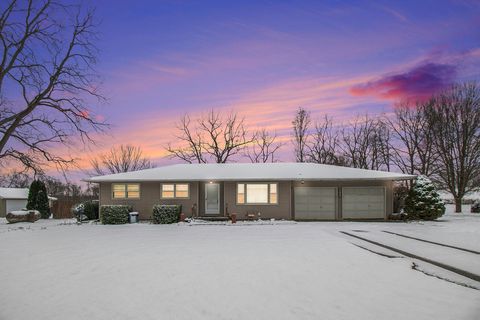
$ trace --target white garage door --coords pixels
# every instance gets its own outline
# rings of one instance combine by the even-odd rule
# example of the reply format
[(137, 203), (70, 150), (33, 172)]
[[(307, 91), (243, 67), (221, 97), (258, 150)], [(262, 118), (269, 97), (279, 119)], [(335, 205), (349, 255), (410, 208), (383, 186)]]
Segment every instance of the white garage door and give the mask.
[(295, 219), (313, 219), (333, 220), (335, 219), (336, 205), (336, 188), (312, 187), (296, 187), (294, 190)]
[(8, 213), (12, 211), (20, 210), (26, 207), (27, 203), (27, 200), (6, 200), (6, 213)]
[(385, 189), (382, 187), (344, 187), (342, 194), (342, 217), (345, 219), (376, 219), (385, 217)]

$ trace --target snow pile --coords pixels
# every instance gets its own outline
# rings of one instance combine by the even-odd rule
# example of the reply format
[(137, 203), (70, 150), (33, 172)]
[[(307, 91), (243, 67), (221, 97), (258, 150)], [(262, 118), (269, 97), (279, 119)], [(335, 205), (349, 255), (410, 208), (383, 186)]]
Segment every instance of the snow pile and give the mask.
[(16, 211), (11, 211), (8, 213), (16, 216), (22, 216), (27, 215), (31, 212), (28, 210), (14, 210)]
[[(0, 246), (1, 266), (0, 319), (90, 319), (214, 319), (353, 319), (360, 320), (383, 319), (395, 320), (414, 319), (476, 319), (480, 313), (480, 292), (424, 274), (411, 268), (411, 260), (404, 258), (387, 258), (355, 246), (338, 230), (364, 230), (363, 235), (387, 228), (394, 231), (408, 230), (416, 236), (436, 238), (447, 236), (443, 241), (454, 239), (478, 246), (480, 220), (475, 217), (464, 217), (458, 220), (430, 221), (407, 223), (379, 223), (344, 222), (280, 224), (272, 226), (254, 225), (243, 228), (234, 228), (224, 225), (191, 228), (179, 227), (186, 224), (158, 225), (149, 224), (109, 225), (61, 225), (55, 220), (39, 221), (46, 229), (33, 229), (28, 232), (0, 232), (0, 242), (8, 245)], [(423, 271), (431, 272), (427, 265), (421, 265)], [(0, 220), (0, 231), (6, 227)]]

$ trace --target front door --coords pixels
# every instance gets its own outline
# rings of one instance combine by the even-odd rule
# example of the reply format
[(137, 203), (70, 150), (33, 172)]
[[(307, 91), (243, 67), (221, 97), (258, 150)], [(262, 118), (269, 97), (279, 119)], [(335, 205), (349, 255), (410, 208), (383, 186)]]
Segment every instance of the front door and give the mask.
[(220, 212), (220, 185), (215, 183), (209, 183), (205, 184), (205, 213), (208, 214), (219, 214)]

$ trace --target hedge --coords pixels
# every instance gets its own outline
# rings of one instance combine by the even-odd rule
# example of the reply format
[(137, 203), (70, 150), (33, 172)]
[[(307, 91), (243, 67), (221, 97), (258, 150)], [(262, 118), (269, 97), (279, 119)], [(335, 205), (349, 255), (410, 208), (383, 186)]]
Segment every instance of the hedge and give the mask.
[(128, 205), (102, 205), (100, 208), (100, 220), (102, 224), (125, 224), (129, 222), (129, 214), (132, 210), (132, 207)]
[(180, 205), (154, 205), (153, 210), (153, 223), (158, 224), (169, 224), (178, 222), (180, 218), (180, 215), (182, 206)]

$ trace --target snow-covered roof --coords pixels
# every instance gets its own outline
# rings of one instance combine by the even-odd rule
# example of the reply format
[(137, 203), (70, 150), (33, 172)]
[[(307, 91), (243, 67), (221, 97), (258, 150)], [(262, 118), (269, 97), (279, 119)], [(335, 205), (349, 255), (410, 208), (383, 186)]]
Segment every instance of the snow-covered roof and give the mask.
[(29, 190), (28, 188), (0, 188), (0, 198), (7, 199), (27, 199)]
[[(30, 188), (0, 188), (0, 199), (28, 199), (29, 189)], [(59, 200), (56, 198), (48, 195), (48, 199), (54, 201)]]
[(415, 178), (415, 176), (398, 173), (344, 167), (329, 165), (309, 163), (238, 163), (218, 164), (178, 164), (159, 167), (151, 169), (93, 177), (85, 180), (90, 182), (153, 181), (205, 181), (209, 180), (232, 181), (299, 180), (402, 180)]

